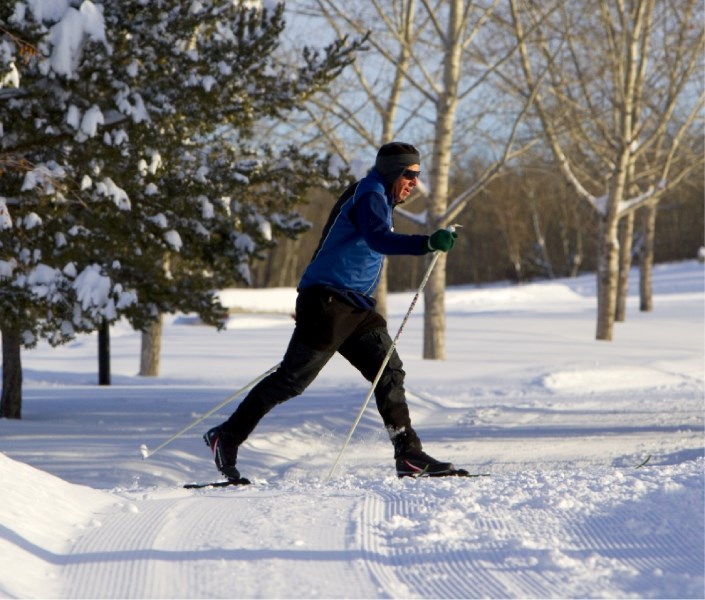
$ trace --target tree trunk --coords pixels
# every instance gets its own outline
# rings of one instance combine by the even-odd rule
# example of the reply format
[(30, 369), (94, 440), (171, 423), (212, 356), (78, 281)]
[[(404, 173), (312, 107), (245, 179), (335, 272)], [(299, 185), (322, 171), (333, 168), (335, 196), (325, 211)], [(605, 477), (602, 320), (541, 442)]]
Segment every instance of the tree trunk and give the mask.
[(652, 276), (654, 257), (654, 249), (655, 231), (657, 207), (657, 203), (650, 203), (642, 209), (642, 218), (641, 223), (643, 239), (643, 243), (642, 254), (640, 264), (640, 311), (649, 312), (653, 310), (653, 291)]
[(510, 210), (508, 216), (502, 206), (496, 206), (494, 213), (507, 249), (507, 256), (513, 270), (510, 274), (508, 273), (507, 278), (513, 280), (520, 284), (524, 279), (524, 275), (520, 245), (521, 246), (520, 242), (514, 234), (514, 217)]
[(628, 281), (631, 264), (632, 246), (634, 223), (634, 217), (633, 212), (630, 212), (622, 218), (619, 224), (619, 269), (615, 320), (618, 322), (624, 322), (626, 317), (626, 304), (628, 293)]
[[(411, 51), (410, 46), (414, 23), (415, 1), (407, 3), (404, 19), (403, 39), (393, 81), (382, 117), (382, 145), (394, 141), (394, 127), (399, 107), (400, 99), (406, 77), (405, 70), (409, 62)], [(386, 320), (388, 316), (388, 260), (384, 260), (379, 284), (376, 291), (376, 310)]]
[[(577, 202), (567, 204), (561, 204), (562, 217), (560, 224), (559, 232), (563, 249), (564, 261), (564, 268), (570, 277), (577, 277), (582, 263), (583, 249), (582, 225), (577, 208)], [(571, 240), (571, 223), (575, 231), (575, 240)]]
[(532, 202), (532, 218), (536, 240), (536, 243), (541, 255), (542, 265), (546, 275), (551, 279), (555, 279), (555, 274), (550, 257), (547, 250), (545, 240), (540, 221), (539, 212), (534, 202)]
[(446, 270), (446, 255), (441, 252), (424, 292), (425, 316), (424, 340), (423, 349), (423, 359), (445, 360), (445, 292)]
[(382, 268), (380, 280), (375, 296), (377, 302), (376, 307), (377, 312), (384, 318), (387, 319), (388, 313), (388, 260), (385, 260)]
[(2, 394), (0, 400), (0, 418), (21, 419), (22, 387), (21, 342), (21, 336), (19, 330), (2, 327), (0, 331), (2, 339)]
[[(620, 150), (615, 165), (605, 214), (601, 217), (598, 248), (598, 298), (597, 339), (611, 341), (613, 337), (614, 322), (616, 311), (620, 256), (619, 249), (619, 207), (624, 198), (627, 181), (627, 175), (630, 158), (630, 150), (625, 144)], [(622, 120), (628, 122), (624, 127), (624, 131), (631, 132), (628, 123), (630, 114), (628, 110)]]
[(300, 244), (300, 240), (295, 240), (285, 239), (280, 246), (280, 252), (283, 256), (277, 276), (267, 280), (268, 286), (272, 286), (272, 279), (275, 279), (274, 285), (277, 287), (285, 287), (296, 286), (297, 278), (299, 267), (300, 252), (299, 248)]
[(139, 376), (159, 376), (161, 345), (161, 340), (163, 325), (163, 316), (160, 314), (157, 321), (152, 323), (142, 332), (141, 341), (140, 369)]
[(104, 319), (98, 331), (98, 356), (99, 368), (98, 381), (99, 385), (111, 385), (110, 359), (110, 337), (109, 333), (110, 325), (108, 321)]
[(598, 305), (596, 340), (612, 341), (615, 314), (619, 255), (617, 228), (617, 221), (603, 218), (600, 224), (598, 255), (597, 289)]
[(583, 239), (583, 225), (578, 213), (577, 206), (573, 204), (573, 216), (576, 224), (576, 228), (575, 248), (570, 260), (570, 271), (571, 277), (577, 277), (580, 272), (580, 268), (582, 264), (584, 250)]
[[(448, 7), (449, 15), (444, 45), (443, 86), (436, 103), (435, 131), (431, 171), (431, 196), (428, 203), (428, 221), (431, 231), (443, 226), (442, 219), (447, 210), (449, 190), (449, 178), (455, 115), (457, 110), (462, 48), (460, 37), (463, 8), (461, 0), (451, 0)], [(441, 255), (428, 282), (425, 294), (424, 344), (423, 358), (440, 360), (445, 359), (445, 311), (446, 255)]]

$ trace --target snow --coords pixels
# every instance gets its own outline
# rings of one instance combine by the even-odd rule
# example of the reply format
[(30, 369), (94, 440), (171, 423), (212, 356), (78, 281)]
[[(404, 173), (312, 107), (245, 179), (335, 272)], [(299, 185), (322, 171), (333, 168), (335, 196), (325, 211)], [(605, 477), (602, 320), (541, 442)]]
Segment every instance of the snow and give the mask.
[(108, 304), (111, 285), (111, 281), (109, 277), (101, 275), (99, 266), (94, 264), (87, 267), (77, 276), (73, 286), (76, 288), (78, 301), (81, 303), (84, 310)]
[(170, 230), (164, 233), (164, 238), (166, 242), (170, 247), (176, 251), (178, 251), (182, 248), (183, 244), (181, 237), (176, 230)]
[(96, 185), (99, 194), (110, 197), (118, 208), (121, 210), (131, 210), (131, 203), (126, 192), (121, 188), (110, 178), (106, 177)]
[[(160, 378), (138, 378), (140, 336), (121, 321), (111, 329), (112, 386), (96, 386), (96, 335), (84, 335), (56, 350), (43, 343), (23, 354), (24, 388), (23, 420), (1, 420), (0, 561), (0, 597), (45, 598), (171, 598), (175, 597), (308, 598), (485, 598), (704, 597), (704, 288), (703, 265), (695, 261), (655, 267), (655, 312), (639, 313), (637, 296), (629, 296), (627, 321), (616, 325), (614, 342), (595, 342), (594, 276), (516, 286), (463, 287), (447, 289), (447, 360), (422, 361), (422, 307), (418, 305), (399, 340), (413, 420), (429, 453), (488, 476), (471, 479), (398, 480), (393, 474), (391, 448), (373, 406), (366, 412), (331, 481), (323, 483), (368, 390), (366, 382), (337, 356), (302, 396), (274, 409), (240, 451), (240, 467), (255, 483), (250, 487), (184, 490), (183, 483), (217, 478), (201, 434), (228, 416), (236, 403), (229, 404), (147, 459), (142, 457), (280, 360), (292, 329), (293, 289), (227, 290), (220, 297), (236, 310), (221, 333), (203, 326), (190, 314), (166, 318)], [(389, 326), (394, 335), (414, 293), (391, 294)], [(639, 289), (635, 272), (629, 289)]]
[[(80, 50), (85, 36), (106, 43), (106, 38), (102, 14), (92, 2), (84, 0), (78, 10), (66, 7), (64, 2), (54, 3), (58, 10), (52, 15), (55, 19), (61, 14), (61, 18), (50, 30), (49, 39), (52, 49), (49, 61), (52, 70), (57, 73), (71, 78), (75, 76)], [(43, 12), (42, 4), (51, 4), (35, 2), (29, 3), (37, 21), (47, 20), (50, 16)]]
[(105, 122), (102, 112), (98, 106), (94, 105), (85, 112), (82, 118), (80, 128), (83, 133), (89, 137), (92, 137), (96, 135), (98, 129), (98, 125), (103, 125)]
[(12, 226), (12, 219), (8, 209), (7, 208), (7, 203), (5, 198), (0, 197), (0, 230), (6, 229), (10, 229)]

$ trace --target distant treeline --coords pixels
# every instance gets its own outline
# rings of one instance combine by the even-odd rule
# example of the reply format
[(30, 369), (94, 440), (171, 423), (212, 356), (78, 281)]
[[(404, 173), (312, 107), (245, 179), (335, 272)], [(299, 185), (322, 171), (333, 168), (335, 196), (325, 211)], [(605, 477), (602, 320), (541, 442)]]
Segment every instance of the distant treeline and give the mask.
[[(492, 182), (457, 220), (462, 227), (457, 244), (448, 257), (447, 280), (449, 285), (474, 284), (505, 280), (518, 281), (571, 276), (595, 270), (597, 229), (594, 212), (582, 206), (558, 172), (543, 165), (538, 168), (526, 167), (507, 169), (503, 176)], [(695, 258), (704, 241), (705, 221), (703, 172), (696, 172), (659, 204), (656, 225), (655, 262), (665, 262)], [(312, 223), (312, 229), (295, 240), (281, 240), (265, 260), (254, 263), (253, 282), (256, 287), (295, 286), (318, 242), (322, 226), (334, 201), (333, 197), (321, 191), (312, 191), (307, 205), (301, 207), (301, 214)], [(389, 290), (397, 291), (415, 288), (423, 274), (424, 263), (413, 257), (389, 257)], [(634, 265), (639, 263), (641, 244), (640, 214), (637, 214), (634, 231)], [(396, 232), (421, 233), (413, 223), (398, 214), (395, 219)], [(418, 201), (405, 207), (410, 213), (423, 208), (423, 203)], [(456, 187), (461, 190), (463, 182), (458, 179)]]

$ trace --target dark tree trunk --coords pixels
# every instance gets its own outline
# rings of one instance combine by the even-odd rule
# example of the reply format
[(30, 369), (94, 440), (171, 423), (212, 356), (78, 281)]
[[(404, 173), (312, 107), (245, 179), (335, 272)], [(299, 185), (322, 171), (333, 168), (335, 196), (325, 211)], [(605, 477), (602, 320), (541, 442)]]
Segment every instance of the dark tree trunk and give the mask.
[(21, 336), (18, 330), (2, 328), (0, 332), (2, 339), (2, 371), (3, 375), (2, 386), (2, 393), (0, 401), (0, 418), (21, 419), (22, 387), (21, 342)]
[(111, 385), (110, 360), (110, 339), (109, 332), (110, 324), (104, 319), (98, 331), (98, 344), (99, 380), (99, 385)]

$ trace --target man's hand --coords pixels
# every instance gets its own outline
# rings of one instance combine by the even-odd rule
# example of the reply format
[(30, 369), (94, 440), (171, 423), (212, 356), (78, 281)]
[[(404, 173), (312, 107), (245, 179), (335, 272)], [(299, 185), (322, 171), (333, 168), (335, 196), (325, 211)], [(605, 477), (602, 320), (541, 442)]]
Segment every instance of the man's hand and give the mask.
[(453, 248), (457, 234), (456, 232), (445, 229), (440, 229), (433, 233), (428, 240), (428, 246), (431, 251), (440, 250), (438, 251), (447, 252)]

